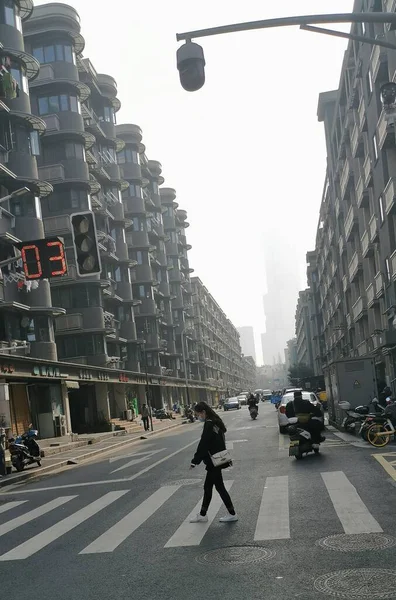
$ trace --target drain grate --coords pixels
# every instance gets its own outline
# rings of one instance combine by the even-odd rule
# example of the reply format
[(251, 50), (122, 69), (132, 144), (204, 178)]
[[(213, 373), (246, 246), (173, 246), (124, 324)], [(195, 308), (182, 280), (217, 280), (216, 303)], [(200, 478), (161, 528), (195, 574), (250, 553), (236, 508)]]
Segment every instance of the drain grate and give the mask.
[(172, 486), (195, 485), (193, 484), (201, 483), (202, 480), (200, 479), (182, 479), (174, 481), (173, 481), (167, 484), (167, 485)]
[(201, 564), (218, 564), (239, 565), (259, 562), (269, 560), (275, 556), (276, 552), (262, 547), (252, 546), (230, 546), (216, 549), (199, 556), (195, 559)]
[(317, 591), (330, 595), (337, 598), (349, 600), (379, 600), (396, 599), (396, 571), (385, 569), (350, 569), (348, 570), (338, 571), (320, 576), (314, 581), (314, 586)]
[(368, 533), (364, 534), (356, 534), (350, 535), (342, 534), (330, 536), (319, 540), (315, 544), (326, 550), (330, 550), (342, 552), (359, 552), (371, 550), (380, 550), (392, 547), (396, 545), (396, 539), (391, 536), (380, 533)]

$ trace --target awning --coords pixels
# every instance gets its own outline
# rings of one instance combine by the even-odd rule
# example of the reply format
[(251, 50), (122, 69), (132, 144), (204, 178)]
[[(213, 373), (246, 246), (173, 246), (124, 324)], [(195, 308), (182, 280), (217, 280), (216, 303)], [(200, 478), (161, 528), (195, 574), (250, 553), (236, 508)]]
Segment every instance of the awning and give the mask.
[(80, 387), (79, 382), (71, 381), (66, 380), (66, 385), (68, 389), (80, 389)]

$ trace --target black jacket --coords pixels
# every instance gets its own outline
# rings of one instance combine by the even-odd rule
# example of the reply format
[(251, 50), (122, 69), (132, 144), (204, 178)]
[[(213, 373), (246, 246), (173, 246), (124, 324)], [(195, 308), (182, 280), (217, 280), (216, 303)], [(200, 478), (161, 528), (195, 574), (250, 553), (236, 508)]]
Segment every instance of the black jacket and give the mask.
[(226, 427), (221, 423), (215, 423), (211, 420), (207, 419), (205, 422), (201, 438), (194, 456), (191, 462), (193, 464), (198, 465), (203, 461), (208, 470), (214, 468), (209, 454), (213, 455), (226, 449), (225, 438)]

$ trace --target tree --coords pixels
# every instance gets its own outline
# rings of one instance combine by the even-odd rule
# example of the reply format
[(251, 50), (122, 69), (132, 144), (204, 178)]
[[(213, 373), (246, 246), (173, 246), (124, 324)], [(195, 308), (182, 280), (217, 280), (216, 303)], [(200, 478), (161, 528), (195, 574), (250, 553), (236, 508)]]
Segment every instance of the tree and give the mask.
[(289, 380), (290, 384), (294, 385), (298, 385), (304, 380), (314, 376), (314, 372), (311, 367), (303, 363), (299, 363), (290, 367), (288, 375)]

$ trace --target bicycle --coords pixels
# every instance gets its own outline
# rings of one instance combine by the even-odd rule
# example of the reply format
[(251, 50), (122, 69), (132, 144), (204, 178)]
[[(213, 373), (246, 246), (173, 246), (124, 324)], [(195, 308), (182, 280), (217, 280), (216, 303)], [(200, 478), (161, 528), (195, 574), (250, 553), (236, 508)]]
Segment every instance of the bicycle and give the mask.
[(377, 447), (383, 447), (387, 445), (390, 441), (392, 436), (395, 436), (396, 430), (392, 422), (388, 417), (382, 423), (378, 422), (374, 423), (366, 430), (367, 440), (372, 446)]

